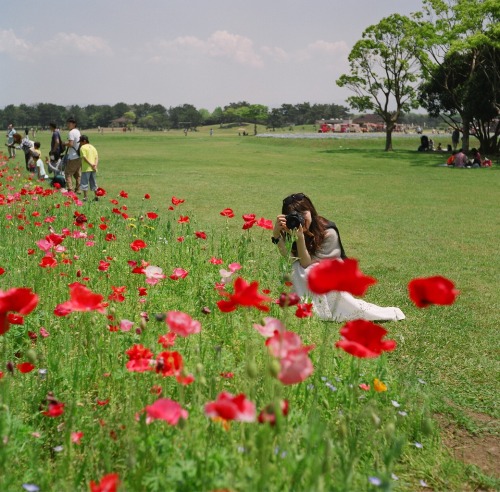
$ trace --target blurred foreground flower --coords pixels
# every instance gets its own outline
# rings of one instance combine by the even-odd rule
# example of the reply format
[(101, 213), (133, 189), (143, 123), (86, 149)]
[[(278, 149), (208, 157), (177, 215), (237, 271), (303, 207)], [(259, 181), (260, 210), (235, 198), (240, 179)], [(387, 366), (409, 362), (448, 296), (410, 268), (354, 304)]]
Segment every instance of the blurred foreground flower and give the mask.
[(374, 358), (380, 356), (383, 351), (393, 351), (396, 347), (396, 342), (393, 340), (381, 340), (387, 334), (387, 330), (380, 326), (372, 322), (364, 320), (355, 320), (347, 323), (341, 328), (340, 333), (343, 338), (336, 343), (336, 347), (340, 348), (353, 356), (361, 358)]
[(363, 296), (369, 287), (377, 282), (375, 278), (364, 275), (358, 268), (358, 261), (354, 259), (347, 259), (343, 260), (337, 259), (328, 260), (320, 261), (310, 272), (308, 278), (308, 286), (311, 291), (316, 294), (325, 294), (331, 291), (344, 291), (359, 296)]
[(94, 481), (90, 481), (90, 492), (116, 492), (119, 484), (120, 483), (118, 474), (112, 473), (106, 475), (101, 479), (99, 483), (95, 483)]
[(39, 297), (28, 288), (13, 288), (7, 291), (0, 291), (0, 336), (8, 331), (10, 326), (8, 314), (10, 312), (14, 312), (23, 315), (29, 314), (34, 310), (38, 303)]
[(216, 303), (222, 312), (230, 312), (236, 310), (238, 306), (249, 307), (255, 307), (262, 311), (269, 311), (269, 307), (263, 304), (270, 301), (271, 299), (258, 293), (258, 282), (254, 281), (249, 284), (243, 278), (239, 277), (234, 281), (234, 292), (230, 294), (226, 292), (222, 292), (222, 294), (229, 298), (226, 300), (221, 300)]
[(424, 308), (430, 306), (431, 304), (444, 305), (450, 305), (454, 303), (459, 291), (455, 289), (455, 286), (453, 282), (446, 278), (441, 276), (432, 276), (434, 277), (422, 278), (417, 278), (410, 281), (408, 285), (409, 296), (416, 306), (420, 308)]
[(75, 282), (69, 286), (70, 290), (70, 300), (56, 306), (54, 313), (57, 316), (66, 316), (72, 312), (76, 311), (80, 312), (91, 311), (96, 311), (103, 314), (105, 313), (105, 306), (102, 302), (103, 296), (99, 294), (95, 294), (82, 284)]

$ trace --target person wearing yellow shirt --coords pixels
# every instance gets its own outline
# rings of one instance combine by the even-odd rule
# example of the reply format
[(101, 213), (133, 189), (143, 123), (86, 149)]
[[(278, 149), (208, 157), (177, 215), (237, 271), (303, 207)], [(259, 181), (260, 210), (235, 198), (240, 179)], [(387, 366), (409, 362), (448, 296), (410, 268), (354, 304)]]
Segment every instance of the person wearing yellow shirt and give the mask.
[[(88, 197), (88, 188), (96, 194), (97, 188), (96, 176), (98, 165), (98, 153), (95, 147), (91, 145), (87, 136), (85, 135), (81, 135), (79, 140), (80, 150), (80, 155), (82, 162), (82, 172), (80, 188), (83, 193), (83, 201), (87, 201)], [(94, 198), (94, 201), (98, 201), (97, 193)]]

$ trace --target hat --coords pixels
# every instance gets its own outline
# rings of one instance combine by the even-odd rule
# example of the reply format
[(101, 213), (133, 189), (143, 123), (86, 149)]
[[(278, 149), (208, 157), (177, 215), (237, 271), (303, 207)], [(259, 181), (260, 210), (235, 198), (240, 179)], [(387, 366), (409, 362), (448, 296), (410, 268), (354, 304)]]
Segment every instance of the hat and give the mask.
[(79, 141), (80, 144), (83, 140), (84, 141), (88, 143), (89, 143), (89, 138), (85, 135), (81, 135)]

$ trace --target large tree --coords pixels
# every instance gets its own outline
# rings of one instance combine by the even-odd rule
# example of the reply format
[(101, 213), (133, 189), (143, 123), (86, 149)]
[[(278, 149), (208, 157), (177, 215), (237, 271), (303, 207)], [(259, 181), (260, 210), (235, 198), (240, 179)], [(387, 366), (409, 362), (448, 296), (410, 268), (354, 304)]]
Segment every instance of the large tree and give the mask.
[(498, 59), (500, 46), (500, 5), (497, 0), (424, 0), (424, 9), (413, 16), (420, 22), (416, 40), (422, 48), (420, 55), (423, 76), (425, 80), (421, 88), (421, 103), (434, 115), (440, 114), (451, 126), (463, 131), (463, 147), (468, 151), (470, 130), (473, 129), (480, 139), (483, 150), (490, 151), (492, 145), (496, 145), (499, 127), (493, 124), (498, 115), (500, 70)]
[(346, 99), (351, 107), (360, 111), (372, 111), (379, 115), (385, 123), (386, 133), (385, 151), (392, 150), (392, 135), (397, 121), (401, 114), (405, 113), (418, 106), (416, 87), (419, 76), (418, 53), (418, 46), (415, 42), (414, 34), (416, 27), (416, 23), (407, 17), (398, 14), (394, 14), (381, 20), (378, 24), (369, 27), (362, 33), (362, 39), (357, 42), (349, 54), (350, 73), (342, 75), (337, 81), (337, 85), (348, 88), (356, 94)]

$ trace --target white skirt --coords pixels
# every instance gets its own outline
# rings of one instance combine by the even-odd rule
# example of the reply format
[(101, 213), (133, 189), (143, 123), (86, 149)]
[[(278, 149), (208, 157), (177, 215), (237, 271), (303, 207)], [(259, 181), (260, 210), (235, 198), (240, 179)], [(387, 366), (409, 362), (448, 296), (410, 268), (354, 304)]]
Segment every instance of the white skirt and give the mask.
[(297, 260), (292, 266), (292, 279), (295, 292), (301, 297), (306, 297), (312, 300), (314, 313), (323, 320), (341, 322), (358, 319), (362, 319), (372, 321), (396, 321), (406, 319), (404, 314), (398, 307), (381, 307), (376, 305), (354, 297), (349, 292), (334, 291), (321, 295), (314, 294), (307, 289), (307, 278), (308, 272), (316, 265), (314, 264), (304, 269)]

